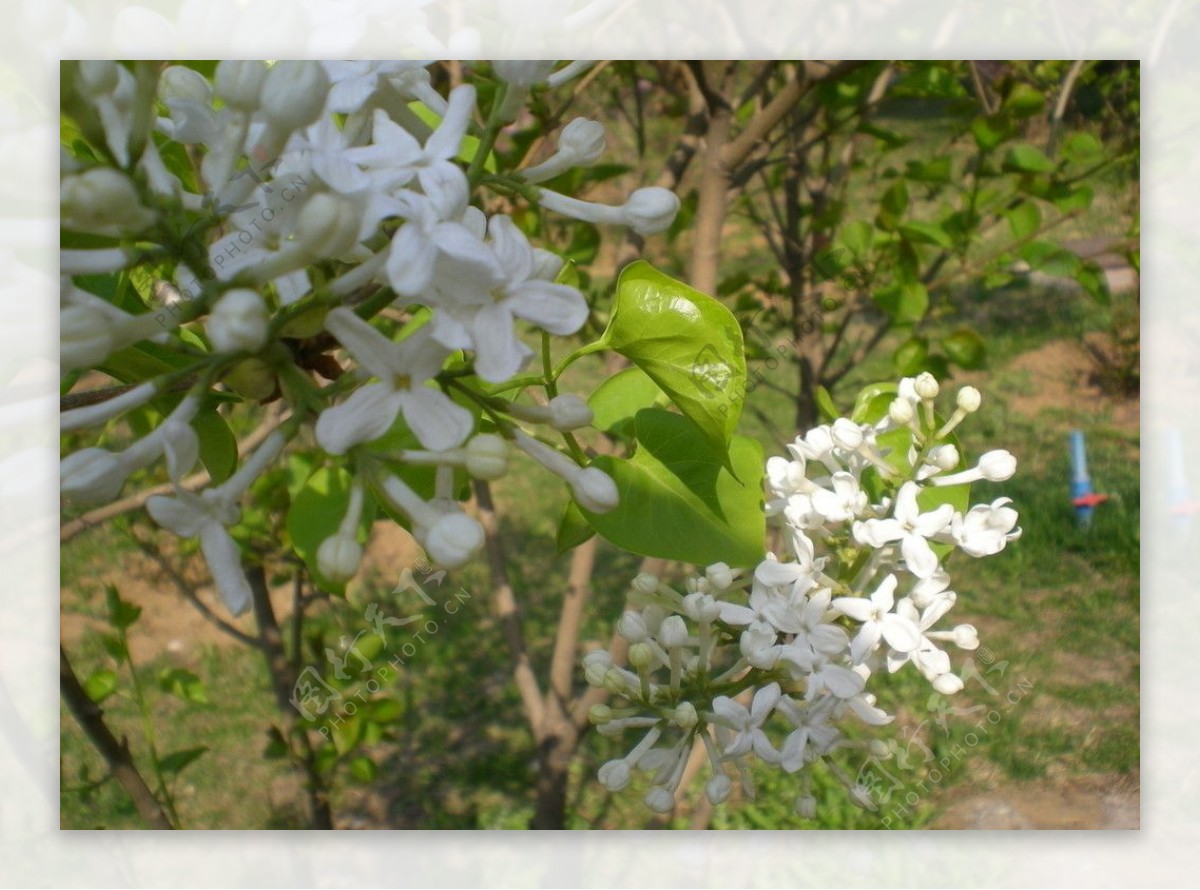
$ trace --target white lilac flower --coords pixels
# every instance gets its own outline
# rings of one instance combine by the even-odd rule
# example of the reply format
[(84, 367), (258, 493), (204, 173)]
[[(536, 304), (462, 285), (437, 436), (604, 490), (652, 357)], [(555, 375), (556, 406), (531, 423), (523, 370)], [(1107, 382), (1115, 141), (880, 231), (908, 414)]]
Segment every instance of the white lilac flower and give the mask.
[(475, 368), (480, 377), (489, 382), (502, 382), (516, 374), (532, 354), (518, 337), (514, 326), (517, 317), (553, 334), (567, 335), (578, 331), (588, 317), (587, 303), (577, 289), (538, 278), (535, 254), (526, 237), (507, 216), (496, 215), (488, 223), (488, 245), (498, 261), (499, 278), (483, 289), (474, 273), (464, 277), (459, 285), (456, 281), (457, 267), (449, 266), (443, 285), (447, 296), (438, 302), (431, 328), (436, 339), (454, 349), (474, 349), (476, 356)]
[(1016, 458), (1006, 450), (1001, 449), (988, 452), (982, 455), (976, 467), (948, 476), (936, 477), (931, 484), (942, 486), (965, 484), (985, 479), (992, 482), (1007, 481), (1016, 471)]
[(438, 114), (445, 113), (446, 101), (432, 88), (426, 62), (414, 61), (389, 61), (353, 60), (349, 61), (327, 61), (321, 62), (332, 85), (326, 103), (327, 110), (340, 113), (354, 113), (366, 106), (383, 81), (396, 88), (404, 96), (420, 100)]
[[(398, 214), (406, 220), (393, 237), (386, 264), (387, 279), (399, 296), (416, 299), (435, 307), (446, 301), (452, 301), (459, 292), (470, 294), (488, 293), (503, 282), (504, 276), (499, 260), (475, 232), (424, 196), (408, 192), (396, 196), (402, 207)], [(447, 187), (456, 181), (463, 207), (457, 208), (459, 217), (466, 208), (466, 176), (456, 169), (452, 177), (442, 183)], [(444, 187), (442, 194), (444, 199), (450, 192)]]
[(778, 703), (777, 710), (784, 715), (795, 728), (785, 739), (779, 753), (779, 764), (787, 772), (794, 773), (828, 753), (842, 735), (830, 722), (837, 699), (828, 696), (812, 701), (798, 702), (785, 695)]
[(821, 515), (827, 523), (840, 523), (856, 518), (863, 513), (867, 504), (867, 496), (861, 489), (855, 477), (847, 472), (836, 472), (830, 479), (831, 489), (820, 486), (814, 487), (810, 494), (813, 511)]
[(921, 643), (920, 629), (912, 620), (892, 611), (897, 580), (895, 575), (887, 575), (869, 598), (851, 597), (840, 597), (831, 601), (832, 608), (852, 619), (861, 623), (861, 628), (851, 643), (851, 658), (856, 663), (862, 663), (883, 639), (893, 649), (900, 652), (909, 652)]
[(428, 331), (422, 327), (403, 341), (393, 342), (346, 307), (337, 307), (326, 316), (325, 327), (378, 382), (359, 388), (345, 401), (322, 412), (316, 424), (316, 438), (323, 448), (331, 454), (341, 454), (355, 445), (377, 439), (389, 430), (399, 413), (424, 447), (436, 450), (454, 448), (465, 440), (473, 424), (470, 412), (455, 403), (441, 391), (424, 385), (438, 374), (449, 351), (432, 339)]
[(952, 694), (962, 688), (962, 681), (951, 673), (952, 667), (949, 655), (939, 648), (927, 632), (953, 605), (956, 598), (952, 592), (947, 592), (934, 598), (930, 605), (920, 612), (910, 599), (906, 598), (897, 602), (896, 613), (917, 624), (922, 635), (918, 647), (904, 652), (890, 650), (887, 657), (888, 671), (894, 673), (906, 663), (911, 662), (934, 686), (936, 690), (945, 694)]
[(778, 756), (762, 729), (762, 725), (771, 714), (781, 697), (781, 690), (778, 683), (772, 683), (755, 691), (749, 710), (728, 696), (717, 696), (712, 703), (714, 721), (735, 733), (731, 741), (727, 744), (723, 753), (725, 757), (733, 758), (743, 756), (752, 750), (761, 758), (770, 762), (777, 760)]
[(897, 494), (892, 517), (887, 519), (869, 519), (863, 522), (856, 522), (853, 527), (854, 537), (861, 543), (877, 548), (898, 540), (908, 571), (920, 578), (928, 577), (938, 568), (938, 560), (927, 540), (939, 534), (949, 526), (954, 514), (954, 508), (946, 503), (926, 513), (921, 513), (917, 501), (918, 487), (916, 483), (906, 482)]
[(147, 502), (147, 510), (156, 523), (182, 537), (199, 537), (202, 551), (224, 603), (233, 615), (239, 615), (249, 607), (251, 591), (242, 568), (238, 547), (225, 527), (238, 522), (240, 512), (236, 502), (282, 449), (286, 439), (281, 432), (275, 430), (225, 483), (197, 494), (179, 489), (174, 496), (153, 496)]
[(478, 521), (466, 515), (456, 503), (439, 500), (426, 502), (398, 477), (390, 476), (381, 481), (380, 489), (390, 504), (410, 517), (413, 535), (425, 549), (433, 562), (450, 569), (461, 567), (484, 545), (484, 531)]
[(586, 510), (596, 513), (605, 513), (615, 508), (619, 502), (619, 492), (611, 477), (597, 467), (581, 467), (567, 456), (518, 429), (514, 434), (514, 440), (517, 446), (551, 472), (563, 478), (570, 488), (577, 503)]
[(1016, 511), (1007, 506), (1012, 502), (1010, 498), (1000, 498), (987, 505), (978, 505), (972, 508), (964, 515), (956, 514), (951, 524), (950, 533), (956, 544), (965, 552), (974, 557), (993, 555), (1002, 551), (1007, 543), (1020, 537), (1021, 529), (1015, 527), (1019, 517)]
[(646, 187), (632, 192), (624, 204), (615, 206), (595, 203), (573, 198), (545, 189), (538, 189), (540, 205), (547, 209), (568, 217), (594, 223), (626, 225), (642, 236), (665, 231), (675, 219), (681, 205), (679, 199), (673, 192), (661, 187)]
[(551, 179), (572, 168), (592, 165), (599, 159), (605, 148), (604, 126), (597, 122), (583, 118), (576, 118), (564, 127), (559, 137), (558, 152), (538, 165), (520, 171), (519, 175), (528, 182), (537, 183)]
[(462, 172), (454, 160), (459, 152), (475, 103), (475, 89), (469, 85), (461, 85), (451, 92), (444, 118), (422, 147), (414, 136), (379, 109), (374, 112), (371, 145), (346, 149), (344, 157), (366, 169), (378, 187), (389, 192), (408, 185), (415, 179), (426, 197), (440, 208), (447, 209), (458, 205), (460, 194), (447, 192), (449, 182), (453, 182)]

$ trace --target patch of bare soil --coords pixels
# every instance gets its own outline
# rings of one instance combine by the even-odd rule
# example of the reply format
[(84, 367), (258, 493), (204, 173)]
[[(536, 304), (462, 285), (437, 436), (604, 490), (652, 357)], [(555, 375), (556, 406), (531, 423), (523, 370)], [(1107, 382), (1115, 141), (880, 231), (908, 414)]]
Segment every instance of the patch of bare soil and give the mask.
[(1135, 775), (1112, 775), (1078, 776), (1048, 784), (1044, 779), (1025, 782), (1001, 779), (984, 793), (977, 790), (986, 780), (965, 782), (947, 793), (948, 807), (929, 827), (935, 830), (1140, 829), (1139, 777)]
[(1122, 431), (1135, 433), (1140, 427), (1140, 397), (1119, 398), (1106, 393), (1096, 381), (1097, 360), (1088, 347), (1107, 355), (1114, 349), (1107, 334), (1091, 333), (1082, 341), (1060, 339), (1047, 342), (1040, 347), (1016, 357), (1008, 369), (1026, 373), (1031, 384), (1030, 392), (1011, 402), (1013, 410), (1032, 418), (1048, 408), (1078, 407), (1089, 404), (1106, 407), (1111, 413), (1111, 424)]
[[(79, 589), (61, 587), (60, 639), (70, 653), (85, 637), (106, 632), (104, 588), (109, 584), (116, 586), (122, 598), (142, 608), (140, 619), (128, 630), (130, 650), (135, 663), (143, 663), (168, 651), (188, 660), (209, 646), (224, 647), (241, 644), (207, 618), (181, 595), (175, 580), (187, 585), (210, 611), (252, 637), (257, 631), (252, 613), (233, 618), (222, 603), (201, 556), (181, 558), (168, 535), (159, 535), (156, 540), (165, 546), (160, 557), (177, 574), (176, 578), (155, 559), (138, 552), (126, 554), (120, 565), (99, 565)], [(351, 585), (351, 598), (356, 584), (378, 584), (394, 586), (403, 568), (412, 567), (422, 552), (408, 532), (391, 522), (378, 522), (365, 549), (361, 579)], [(292, 612), (293, 586), (289, 583), (272, 588), (271, 597), (277, 617), (283, 622)]]

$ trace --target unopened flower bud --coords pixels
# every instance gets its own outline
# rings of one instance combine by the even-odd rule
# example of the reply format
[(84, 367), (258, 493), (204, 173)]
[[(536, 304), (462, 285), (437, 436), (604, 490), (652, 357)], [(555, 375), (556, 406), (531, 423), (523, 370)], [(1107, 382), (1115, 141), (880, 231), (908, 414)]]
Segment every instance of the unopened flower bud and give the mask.
[(360, 223), (359, 216), (352, 203), (332, 193), (319, 193), (312, 196), (301, 210), (296, 226), (296, 240), (312, 257), (335, 257), (347, 251), (357, 242)]
[(659, 639), (666, 648), (670, 649), (685, 646), (688, 640), (688, 633), (686, 624), (681, 616), (673, 615), (663, 620), (658, 633)]
[(648, 635), (648, 630), (640, 613), (635, 611), (625, 611), (618, 623), (617, 630), (620, 635), (632, 643), (644, 641)]
[(714, 597), (702, 592), (694, 592), (684, 597), (683, 606), (684, 612), (695, 621), (705, 623), (715, 621), (720, 615), (720, 605)]
[(928, 462), (943, 471), (949, 471), (957, 467), (960, 460), (958, 450), (952, 445), (941, 445), (931, 449), (928, 456)]
[(707, 798), (711, 804), (718, 805), (724, 802), (728, 797), (732, 788), (732, 783), (729, 777), (722, 772), (712, 777), (705, 786), (705, 793)]
[(615, 508), (619, 503), (619, 495), (615, 482), (604, 471), (594, 467), (588, 467), (580, 471), (570, 483), (574, 498), (581, 507), (594, 513), (605, 513)]
[(212, 87), (207, 79), (197, 71), (182, 65), (172, 65), (163, 70), (158, 83), (158, 94), (160, 99), (194, 101), (206, 105), (211, 104), (213, 96)]
[(1012, 477), (1016, 470), (1016, 458), (1006, 450), (1000, 449), (998, 450), (990, 451), (981, 456), (978, 467), (984, 479), (994, 482), (1006, 481)]
[(357, 573), (363, 553), (362, 547), (351, 537), (339, 534), (335, 534), (326, 539), (319, 547), (317, 555), (318, 569), (325, 578), (334, 583), (339, 583), (349, 580)]
[(924, 372), (917, 376), (914, 382), (914, 389), (918, 397), (924, 400), (932, 400), (936, 398), (939, 392), (939, 386), (937, 380), (928, 372)]
[(547, 406), (549, 410), (549, 422), (554, 429), (560, 431), (569, 431), (590, 425), (594, 418), (593, 412), (584, 400), (574, 394), (564, 394), (551, 399)]
[(705, 575), (712, 588), (719, 592), (727, 590), (733, 585), (735, 578), (733, 570), (725, 562), (720, 562), (708, 566), (705, 571)]
[(795, 805), (796, 812), (801, 818), (808, 819), (815, 819), (817, 808), (817, 800), (811, 795), (802, 795), (797, 798)]
[(660, 582), (657, 576), (648, 572), (641, 572), (635, 578), (632, 583), (632, 587), (637, 591), (644, 594), (652, 594), (657, 591)]
[(142, 206), (135, 185), (126, 175), (110, 167), (95, 167), (81, 174), (65, 177), (60, 186), (60, 208), (64, 227), (100, 234), (131, 234), (146, 228), (153, 220), (153, 214)]
[(644, 642), (638, 642), (630, 646), (628, 653), (628, 658), (629, 664), (639, 671), (643, 671), (652, 667), (655, 662), (655, 658), (653, 650), (650, 645)]
[(908, 399), (902, 398), (896, 398), (890, 403), (888, 412), (891, 420), (900, 426), (904, 426), (912, 422), (915, 415), (914, 406)]
[[(244, 112), (252, 112), (258, 110), (262, 97), (263, 90), (268, 74), (268, 67), (260, 60), (223, 60), (217, 66), (214, 78), (217, 95), (231, 108)], [(290, 63), (279, 63), (284, 66)]]
[(597, 776), (600, 783), (611, 792), (620, 791), (629, 784), (631, 771), (625, 760), (613, 760), (607, 762), (600, 767)]
[(856, 805), (866, 810), (873, 811), (877, 810), (877, 805), (872, 797), (869, 789), (863, 785), (856, 784), (848, 788), (851, 801)]
[(647, 792), (644, 799), (645, 805), (653, 811), (661, 814), (665, 814), (670, 812), (674, 809), (675, 803), (674, 795), (668, 790), (662, 787), (654, 787)]
[(508, 472), (509, 447), (501, 437), (493, 434), (480, 434), (471, 439), (466, 446), (466, 467), (469, 474), (477, 479), (492, 480), (500, 478)]
[(570, 155), (573, 166), (585, 166), (593, 164), (600, 158), (606, 147), (604, 126), (598, 122), (581, 117), (573, 120), (564, 127), (558, 141), (559, 151)]
[(106, 60), (83, 60), (78, 63), (78, 83), (81, 92), (89, 98), (93, 98), (111, 93), (116, 89), (119, 79), (118, 64), (112, 61)]
[(545, 82), (556, 66), (556, 62), (551, 60), (495, 60), (492, 64), (493, 70), (498, 77), (510, 84), (522, 87), (529, 87), (539, 83)]
[(266, 342), (269, 331), (268, 309), (264, 300), (256, 291), (244, 288), (229, 290), (214, 304), (211, 315), (206, 322), (205, 331), (216, 352), (221, 353), (244, 351), (257, 352)]
[(872, 739), (869, 743), (868, 748), (871, 755), (878, 759), (885, 759), (891, 756), (891, 749), (888, 743), (880, 739)]
[(973, 413), (979, 409), (981, 402), (981, 395), (979, 390), (972, 386), (964, 386), (958, 391), (956, 401), (957, 407), (967, 413)]
[(109, 502), (117, 496), (124, 484), (127, 475), (118, 457), (105, 449), (93, 447), (83, 449), (67, 456), (60, 462), (60, 490), (62, 495), (79, 504), (96, 504)]
[(590, 686), (603, 686), (605, 674), (612, 668), (611, 659), (606, 651), (601, 650), (596, 652), (589, 653), (583, 660), (585, 680)]
[(675, 710), (672, 717), (672, 721), (683, 730), (691, 730), (698, 722), (699, 718), (695, 706), (690, 702), (685, 701), (676, 706)]
[(317, 120), (323, 111), (330, 86), (328, 77), (322, 65), (315, 61), (304, 60), (300, 61), (281, 61), (269, 70), (262, 87), (261, 106), (264, 115), (271, 124), (287, 132), (291, 132), (307, 126)]
[(630, 691), (625, 675), (623, 675), (619, 669), (611, 668), (605, 673), (602, 686), (609, 692), (616, 695), (623, 695)]
[(953, 628), (953, 642), (960, 648), (967, 650), (973, 650), (979, 648), (979, 640), (977, 630), (973, 625), (967, 624), (961, 624)]
[(641, 235), (655, 234), (668, 228), (674, 220), (680, 208), (680, 201), (673, 191), (659, 187), (645, 187), (634, 191), (629, 197), (622, 209), (625, 222), (637, 233)]
[(588, 716), (589, 722), (596, 726), (600, 726), (609, 722), (613, 719), (613, 713), (609, 706), (602, 704), (596, 704), (589, 709)]
[(422, 542), (431, 560), (441, 566), (451, 569), (461, 567), (481, 548), (484, 542), (484, 531), (476, 520), (461, 513), (455, 513), (442, 517), (426, 531)]
[(932, 681), (933, 688), (938, 692), (945, 695), (952, 695), (962, 690), (964, 684), (962, 680), (957, 676), (951, 673), (946, 673), (939, 676)]
[(97, 365), (109, 356), (114, 348), (114, 337), (108, 320), (103, 313), (93, 306), (83, 305), (70, 305), (60, 310), (60, 361), (64, 372)]

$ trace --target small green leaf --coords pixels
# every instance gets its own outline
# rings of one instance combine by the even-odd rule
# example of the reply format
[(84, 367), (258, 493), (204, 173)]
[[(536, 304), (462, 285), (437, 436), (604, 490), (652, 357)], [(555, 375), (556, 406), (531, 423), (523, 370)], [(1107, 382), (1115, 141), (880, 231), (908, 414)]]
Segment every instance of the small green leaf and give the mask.
[(1104, 149), (1100, 140), (1090, 133), (1078, 131), (1069, 135), (1062, 144), (1062, 154), (1068, 160), (1075, 163), (1095, 163), (1103, 157)]
[(983, 338), (975, 331), (963, 327), (942, 338), (942, 347), (949, 360), (963, 368), (972, 370), (982, 368), (986, 358), (986, 344)]
[(1084, 211), (1091, 207), (1094, 199), (1094, 190), (1090, 185), (1083, 183), (1072, 188), (1060, 184), (1052, 187), (1047, 194), (1048, 198), (1060, 212), (1065, 214), (1077, 211)]
[(903, 216), (908, 206), (908, 192), (904, 179), (898, 180), (885, 191), (882, 197), (877, 222), (880, 227), (886, 230), (894, 230)]
[(621, 371), (601, 384), (587, 401), (594, 415), (593, 426), (597, 429), (627, 437), (631, 435), (633, 420), (638, 411), (654, 405), (663, 394), (657, 383), (640, 368), (635, 366)]
[(356, 781), (364, 784), (368, 784), (374, 781), (378, 772), (376, 764), (370, 758), (365, 755), (359, 755), (350, 759), (348, 763), (348, 768), (351, 775)]
[(118, 684), (117, 675), (113, 670), (101, 669), (89, 675), (82, 685), (85, 692), (93, 702), (100, 703), (115, 692)]
[(903, 284), (894, 284), (876, 291), (872, 296), (878, 306), (890, 316), (895, 324), (907, 324), (916, 322), (922, 319), (928, 310), (929, 304), (928, 292), (924, 286), (916, 281)]
[(873, 241), (874, 227), (868, 222), (860, 220), (849, 223), (842, 228), (840, 239), (856, 259), (863, 260), (867, 258)]
[(923, 370), (928, 353), (928, 344), (924, 338), (914, 337), (901, 344), (896, 350), (893, 356), (894, 367), (900, 376), (915, 376)]
[(293, 499), (287, 515), (286, 526), (296, 552), (304, 562), (321, 588), (340, 595), (344, 592), (345, 583), (336, 584), (321, 576), (317, 562), (317, 553), (320, 545), (337, 531), (349, 505), (352, 476), (343, 469), (322, 467), (311, 475)]
[(109, 656), (119, 663), (126, 663), (129, 659), (128, 650), (123, 641), (118, 636), (111, 634), (104, 634), (101, 638), (102, 644)]
[(757, 441), (739, 435), (733, 438), (729, 456), (736, 479), (700, 438), (699, 432), (684, 417), (653, 407), (639, 412), (636, 418), (637, 451), (629, 460), (608, 456), (597, 457), (592, 463), (613, 477), (620, 495), (619, 507), (602, 515), (583, 511), (590, 524), (609, 541), (630, 552), (702, 565), (723, 561), (734, 567), (754, 566), (763, 556), (765, 524), (762, 502), (763, 455)]
[(559, 553), (563, 553), (583, 543), (592, 537), (596, 533), (578, 506), (573, 499), (568, 501), (564, 515), (560, 523), (556, 539), (556, 545)]
[(1006, 121), (995, 117), (981, 117), (976, 117), (971, 126), (971, 131), (977, 145), (983, 152), (989, 152), (1002, 143), (1009, 136), (1010, 128)]
[(1004, 158), (1003, 167), (1006, 171), (1025, 173), (1046, 173), (1053, 172), (1055, 168), (1054, 162), (1049, 159), (1041, 149), (1029, 144), (1019, 144), (1010, 149)]
[(190, 424), (198, 436), (201, 461), (209, 473), (214, 484), (221, 484), (231, 476), (237, 464), (237, 445), (236, 438), (225, 421), (216, 410), (206, 410), (198, 413)]
[(816, 404), (825, 422), (831, 422), (837, 419), (840, 415), (829, 391), (823, 386), (818, 385), (816, 389)]
[(113, 627), (119, 629), (127, 628), (137, 621), (142, 611), (142, 608), (122, 599), (114, 585), (106, 585), (106, 599), (109, 624)]
[(1111, 295), (1104, 271), (1094, 262), (1082, 263), (1074, 275), (1075, 279), (1088, 294), (1101, 305), (1107, 306), (1111, 301)]
[(1045, 98), (1042, 92), (1028, 84), (1017, 83), (1004, 101), (1002, 108), (1017, 118), (1029, 117), (1041, 113), (1045, 107)]
[(948, 249), (953, 249), (953, 240), (947, 232), (939, 225), (933, 223), (917, 221), (912, 221), (899, 225), (899, 231), (904, 237), (917, 243), (929, 243)]
[(1006, 214), (1013, 237), (1018, 240), (1023, 240), (1030, 237), (1038, 231), (1041, 225), (1041, 214), (1035, 202), (1028, 200), (1024, 200)]
[(735, 316), (721, 302), (661, 273), (643, 260), (627, 266), (621, 273), (617, 285), (616, 305), (602, 341), (640, 367), (699, 430), (713, 451), (725, 458), (744, 402), (746, 375), (743, 335)]
[(172, 752), (159, 759), (159, 769), (166, 774), (178, 774), (206, 753), (210, 749), (204, 746)]
[(1048, 275), (1064, 277), (1074, 277), (1081, 265), (1081, 261), (1076, 254), (1049, 241), (1033, 241), (1021, 246), (1017, 254), (1034, 270), (1040, 271)]
[(158, 683), (161, 690), (189, 702), (201, 704), (208, 704), (208, 699), (203, 684), (199, 677), (190, 671), (182, 668), (171, 668), (162, 670), (158, 677)]

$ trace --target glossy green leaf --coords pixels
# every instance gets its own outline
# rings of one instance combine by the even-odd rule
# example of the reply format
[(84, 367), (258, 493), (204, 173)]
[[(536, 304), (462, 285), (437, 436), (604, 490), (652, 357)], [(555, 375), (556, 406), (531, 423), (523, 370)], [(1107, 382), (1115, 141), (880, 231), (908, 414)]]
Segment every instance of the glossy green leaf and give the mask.
[(1083, 163), (1092, 164), (1097, 162), (1103, 157), (1104, 149), (1100, 140), (1090, 133), (1084, 132), (1073, 132), (1062, 143), (1062, 153), (1065, 158), (1075, 163)]
[(559, 553), (563, 553), (583, 543), (589, 539), (596, 533), (575, 501), (571, 498), (568, 502), (556, 536), (556, 545)]
[(978, 147), (985, 152), (989, 152), (1002, 143), (1009, 136), (1009, 127), (1006, 121), (995, 117), (982, 117), (976, 117), (971, 126), (971, 133)]
[(107, 669), (102, 669), (91, 674), (82, 684), (84, 690), (90, 700), (96, 703), (100, 703), (116, 691), (118, 684), (117, 675), (114, 671)]
[(837, 419), (840, 415), (829, 391), (823, 386), (817, 385), (815, 394), (817, 406), (824, 422), (831, 422)]
[(1011, 148), (1004, 158), (1003, 167), (1006, 171), (1025, 173), (1051, 173), (1055, 168), (1054, 162), (1049, 159), (1041, 149), (1029, 144), (1020, 144)]
[(666, 399), (657, 383), (640, 368), (635, 366), (621, 371), (601, 384), (588, 400), (588, 404), (594, 414), (593, 425), (596, 429), (628, 437), (631, 433), (633, 420), (638, 411), (654, 405), (661, 398)]
[(873, 241), (874, 227), (868, 222), (860, 220), (849, 223), (843, 227), (840, 236), (841, 241), (858, 260), (866, 259), (868, 255)]
[(700, 431), (712, 450), (725, 457), (744, 402), (746, 375), (743, 335), (735, 316), (720, 302), (665, 275), (642, 260), (625, 268), (619, 277), (614, 312), (602, 340), (640, 367)]
[(582, 511), (594, 529), (617, 546), (635, 553), (703, 565), (724, 561), (732, 566), (751, 567), (763, 557), (765, 524), (762, 501), (763, 454), (757, 442), (744, 436), (733, 437), (729, 455), (736, 479), (701, 440), (695, 427), (684, 418), (654, 407), (639, 412), (636, 419), (637, 452), (629, 460), (608, 456), (597, 457), (592, 463), (613, 477), (620, 495), (619, 507), (603, 515)]
[(982, 367), (986, 358), (986, 344), (984, 340), (977, 332), (962, 327), (942, 339), (942, 347), (950, 361), (966, 369), (978, 369)]
[(216, 410), (206, 410), (198, 413), (190, 424), (198, 437), (200, 459), (215, 484), (220, 484), (227, 480), (235, 470), (237, 462), (237, 440), (225, 421)]

